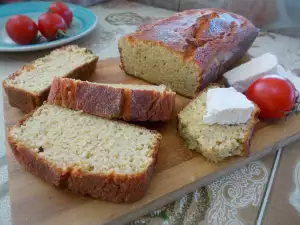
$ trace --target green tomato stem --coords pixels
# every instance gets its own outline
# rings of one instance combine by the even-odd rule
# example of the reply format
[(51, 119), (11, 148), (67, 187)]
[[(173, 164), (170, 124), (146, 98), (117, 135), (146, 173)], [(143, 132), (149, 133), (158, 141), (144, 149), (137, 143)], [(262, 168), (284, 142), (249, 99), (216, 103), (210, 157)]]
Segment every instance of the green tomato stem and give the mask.
[(67, 33), (63, 30), (59, 29), (57, 32), (56, 37), (58, 39), (68, 37)]

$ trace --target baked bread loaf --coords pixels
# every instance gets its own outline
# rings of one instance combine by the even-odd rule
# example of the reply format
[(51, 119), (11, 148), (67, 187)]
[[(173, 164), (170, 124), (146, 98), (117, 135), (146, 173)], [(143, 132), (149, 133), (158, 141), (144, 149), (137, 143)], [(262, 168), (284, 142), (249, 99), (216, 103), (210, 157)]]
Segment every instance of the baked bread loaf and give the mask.
[(206, 95), (209, 88), (219, 88), (220, 86), (216, 84), (212, 84), (205, 89), (178, 114), (178, 131), (180, 135), (186, 142), (188, 149), (199, 152), (210, 161), (217, 163), (228, 157), (237, 155), (240, 156), (248, 155), (252, 136), (255, 126), (258, 121), (259, 108), (255, 105), (255, 110), (251, 113), (251, 118), (246, 124), (228, 125), (222, 125), (216, 124), (210, 125), (203, 123), (203, 117), (206, 112)]
[(170, 119), (175, 103), (175, 99), (176, 93), (167, 90), (166, 86), (144, 85), (118, 84), (112, 84), (94, 83), (66, 78), (54, 78), (48, 98), (48, 102), (70, 108), (76, 110), (82, 110), (85, 112), (98, 116), (106, 118), (121, 118), (127, 121), (164, 121)]
[(118, 203), (125, 202), (132, 202), (141, 198), (146, 192), (154, 172), (161, 136), (159, 133), (142, 128), (117, 121), (108, 120), (85, 113), (50, 104), (43, 104), (42, 106), (33, 111), (18, 124), (8, 130), (8, 140), (14, 154), (19, 163), (28, 171), (45, 181), (61, 188), (67, 188), (71, 191), (77, 194), (87, 195), (109, 201)]
[(120, 67), (128, 74), (145, 80), (151, 83), (158, 84), (163, 84), (169, 87), (174, 91), (188, 97), (194, 97), (202, 89), (212, 82), (216, 81), (219, 76), (232, 67), (234, 63), (240, 59), (247, 51), (257, 36), (259, 29), (254, 26), (250, 21), (239, 15), (220, 9), (199, 9), (184, 11), (150, 25), (146, 25), (142, 27), (134, 33), (122, 37), (119, 41), (119, 49), (121, 62)]
[(86, 48), (81, 48), (75, 45), (69, 45), (52, 51), (50, 54), (36, 60), (30, 64), (24, 66), (13, 74), (3, 81), (3, 86), (11, 106), (19, 108), (23, 111), (28, 112), (41, 105), (47, 99), (53, 77), (70, 77), (84, 80), (89, 78), (95, 70), (98, 59), (99, 58)]

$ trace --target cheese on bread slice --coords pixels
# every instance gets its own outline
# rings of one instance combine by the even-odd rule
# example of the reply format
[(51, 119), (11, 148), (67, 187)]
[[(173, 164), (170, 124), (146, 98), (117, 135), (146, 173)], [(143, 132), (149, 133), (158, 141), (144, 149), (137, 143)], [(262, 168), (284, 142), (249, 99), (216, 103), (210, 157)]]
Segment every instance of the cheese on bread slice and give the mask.
[(206, 112), (207, 104), (207, 91), (213, 89), (220, 88), (220, 86), (216, 84), (212, 84), (206, 89), (205, 89), (182, 110), (178, 115), (178, 131), (181, 137), (184, 139), (188, 149), (199, 152), (208, 160), (217, 163), (228, 157), (237, 155), (241, 156), (248, 155), (250, 150), (251, 139), (255, 126), (258, 121), (257, 117), (259, 113), (259, 108), (256, 107), (247, 123), (231, 125), (225, 125), (215, 124), (211, 125), (204, 123), (203, 118)]
[(243, 124), (247, 122), (251, 117), (252, 113), (255, 109), (255, 105), (251, 101), (247, 99), (245, 95), (235, 90), (235, 89), (231, 87), (229, 88), (215, 88), (207, 90), (206, 107), (206, 113), (203, 117), (203, 122), (210, 125), (215, 124), (226, 125), (239, 124)]

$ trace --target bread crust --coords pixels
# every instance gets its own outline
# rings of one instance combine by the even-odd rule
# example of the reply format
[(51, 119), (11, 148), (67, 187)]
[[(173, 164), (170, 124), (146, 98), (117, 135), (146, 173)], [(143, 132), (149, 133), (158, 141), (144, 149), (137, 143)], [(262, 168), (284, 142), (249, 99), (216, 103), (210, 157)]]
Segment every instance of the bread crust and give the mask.
[[(256, 125), (259, 121), (258, 117), (260, 112), (260, 108), (253, 102), (252, 103), (254, 104), (255, 108), (252, 113), (250, 119), (251, 123), (248, 124), (248, 131), (245, 136), (243, 142), (243, 152), (240, 153), (243, 153), (239, 156), (249, 156), (250, 154), (251, 140), (254, 134)], [(217, 83), (211, 83), (205, 88), (192, 100), (183, 108), (180, 111), (177, 115), (176, 120), (177, 118), (177, 132), (180, 134), (182, 133), (180, 131), (179, 128), (180, 121), (179, 116), (180, 112), (184, 110), (188, 105), (193, 103), (196, 99), (199, 96), (203, 93), (207, 92), (208, 90), (209, 89), (213, 87), (224, 87), (224, 86)], [(217, 163), (220, 161), (216, 159), (207, 159), (212, 162)], [(184, 139), (184, 137), (182, 137), (182, 135), (180, 135), (180, 136)]]
[[(187, 97), (193, 97), (210, 83), (216, 81), (219, 76), (231, 68), (246, 52), (252, 44), (258, 34), (259, 29), (254, 26), (249, 20), (241, 16), (222, 9), (217, 9), (212, 8), (208, 9), (187, 10), (176, 14), (168, 18), (160, 20), (153, 24), (143, 26), (136, 32), (125, 36), (121, 38), (130, 42), (133, 48), (139, 43), (143, 43), (150, 42), (155, 45), (165, 48), (170, 52), (177, 55), (182, 62), (188, 62), (193, 61), (198, 68), (197, 89), (193, 95)], [(120, 62), (120, 67), (124, 72), (128, 74), (123, 59), (121, 46), (119, 41)], [(186, 92), (181, 94), (187, 96)]]
[(129, 121), (165, 121), (170, 119), (175, 104), (175, 100), (176, 94), (173, 92), (160, 92), (148, 90), (133, 90), (125, 89), (125, 101), (123, 111), (123, 119)]
[[(157, 131), (150, 131), (157, 135), (156, 143), (153, 149), (151, 156), (152, 160), (148, 167), (143, 171), (139, 173), (127, 175), (113, 173), (109, 174), (91, 173), (82, 171), (80, 168), (67, 168), (65, 169), (56, 167), (40, 155), (38, 152), (28, 148), (22, 143), (17, 143), (10, 134), (10, 129), (8, 129), (8, 142), (16, 159), (23, 167), (27, 171), (46, 182), (62, 189), (67, 189), (76, 194), (81, 195), (86, 195), (103, 200), (116, 203), (128, 203), (136, 201), (143, 197), (147, 191), (155, 171), (155, 166), (157, 162), (157, 157), (160, 144), (162, 137)], [(22, 119), (17, 126), (19, 126), (24, 123), (27, 119), (31, 117), (35, 110), (28, 114)], [(119, 123), (124, 123), (120, 121)], [(143, 129), (147, 129), (142, 127), (141, 127)]]
[[(8, 98), (10, 106), (18, 108), (24, 112), (28, 113), (37, 107), (43, 104), (44, 101), (46, 101), (51, 87), (51, 85), (42, 91), (38, 93), (34, 93), (26, 91), (26, 90), (15, 87), (7, 83), (8, 79), (13, 79), (21, 74), (23, 70), (31, 69), (29, 68), (33, 67), (29, 64), (24, 66), (20, 69), (8, 77), (5, 81), (4, 79), (2, 85)], [(79, 79), (86, 80), (94, 73), (98, 60), (98, 56), (90, 62), (86, 63), (80, 67), (76, 68), (67, 74), (66, 73), (65, 77)], [(71, 46), (69, 45), (55, 50), (53, 51), (58, 51)], [(92, 51), (86, 50), (90, 52)]]
[(251, 140), (255, 132), (256, 125), (260, 120), (258, 118), (260, 112), (260, 108), (253, 102), (254, 106), (255, 104), (255, 109), (251, 115), (251, 122), (248, 127), (248, 131), (245, 137), (244, 142), (244, 156), (250, 156)]
[(136, 90), (125, 88), (119, 88), (111, 87), (97, 83), (92, 83), (84, 81), (76, 81), (71, 79), (61, 78), (54, 78), (48, 99), (48, 103), (55, 104), (77, 110), (82, 110), (85, 112), (98, 116), (110, 119), (121, 118), (127, 121), (165, 121), (170, 119), (175, 103), (175, 99), (176, 93), (167, 91), (162, 92), (151, 90)]

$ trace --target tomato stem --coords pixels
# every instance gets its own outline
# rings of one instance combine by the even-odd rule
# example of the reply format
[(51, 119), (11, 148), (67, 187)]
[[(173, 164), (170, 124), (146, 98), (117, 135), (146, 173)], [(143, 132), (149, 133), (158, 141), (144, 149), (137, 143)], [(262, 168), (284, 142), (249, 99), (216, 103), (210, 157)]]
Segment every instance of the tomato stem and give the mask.
[(43, 38), (41, 35), (37, 35), (36, 37), (32, 42), (32, 44), (36, 44), (42, 42)]
[(287, 118), (292, 115), (294, 114), (297, 115), (300, 113), (300, 98), (298, 90), (295, 90), (296, 94), (296, 98), (294, 106), (290, 111), (280, 111), (286, 115), (286, 119)]
[(67, 33), (63, 30), (59, 29), (57, 32), (56, 37), (58, 39), (66, 37), (68, 37)]

